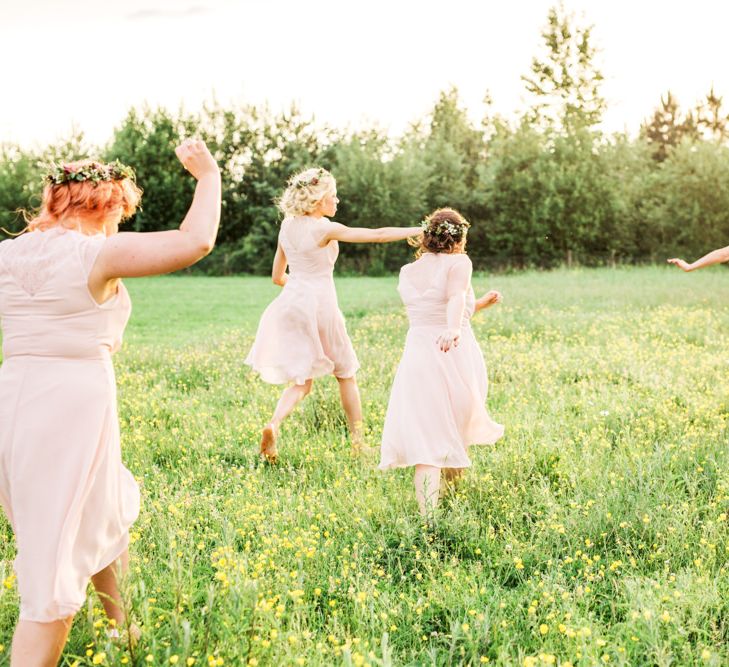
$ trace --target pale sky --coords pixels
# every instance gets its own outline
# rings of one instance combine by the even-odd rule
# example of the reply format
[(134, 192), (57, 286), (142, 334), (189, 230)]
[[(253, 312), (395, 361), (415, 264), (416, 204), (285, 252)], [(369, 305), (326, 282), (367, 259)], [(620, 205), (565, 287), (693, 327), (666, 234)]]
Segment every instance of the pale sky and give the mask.
[[(431, 110), (440, 90), (456, 85), (475, 120), (483, 116), (482, 98), (489, 91), (495, 111), (509, 118), (524, 107), (522, 76), (541, 45), (540, 32), (552, 0), (367, 0), (55, 0), (0, 0), (0, 140), (40, 146), (68, 135), (73, 125), (83, 130), (91, 142), (104, 143), (130, 107), (147, 103), (195, 111), (214, 94), (222, 104), (267, 102), (277, 111), (294, 102), (318, 120), (341, 127), (379, 126), (396, 134)], [(606, 80), (602, 91), (609, 100), (604, 129), (634, 133), (670, 87), (684, 108), (695, 104), (713, 86), (729, 103), (729, 48), (725, 34), (729, 19), (729, 3), (718, 0), (565, 0), (567, 9), (575, 11), (582, 22), (594, 24), (594, 41), (601, 50), (599, 62)]]

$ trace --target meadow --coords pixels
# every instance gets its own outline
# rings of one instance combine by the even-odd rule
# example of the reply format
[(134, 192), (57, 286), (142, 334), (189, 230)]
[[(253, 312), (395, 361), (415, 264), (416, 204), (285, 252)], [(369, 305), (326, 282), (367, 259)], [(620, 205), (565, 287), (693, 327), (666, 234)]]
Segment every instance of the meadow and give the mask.
[[(135, 647), (110, 643), (99, 601), (92, 596), (75, 621), (62, 665), (356, 665), (516, 665), (524, 667), (610, 665), (729, 665), (729, 472), (726, 467), (729, 390), (729, 276), (722, 267), (688, 275), (667, 267), (536, 272), (474, 277), (477, 293), (494, 287), (504, 292), (504, 304), (479, 314), (473, 322), (490, 370), (490, 413), (507, 428), (498, 445), (471, 449), (474, 465), (456, 492), (445, 498), (435, 527), (426, 529), (418, 518), (408, 470), (380, 473), (373, 458), (352, 459), (335, 381), (325, 377), (282, 430), (280, 464), (267, 466), (257, 456), (258, 435), (281, 390), (261, 383), (243, 363), (261, 311), (278, 290), (265, 278), (168, 277), (127, 281), (135, 307), (123, 349), (116, 358), (125, 462), (140, 483), (144, 507), (131, 535), (132, 568), (126, 586), (127, 607), (144, 634)], [(393, 278), (342, 277), (337, 282), (341, 305), (363, 368), (359, 374), (369, 445), (378, 445), (389, 389), (407, 327)], [(4, 518), (0, 523), (0, 665), (7, 665), (11, 632), (17, 613), (12, 533)]]

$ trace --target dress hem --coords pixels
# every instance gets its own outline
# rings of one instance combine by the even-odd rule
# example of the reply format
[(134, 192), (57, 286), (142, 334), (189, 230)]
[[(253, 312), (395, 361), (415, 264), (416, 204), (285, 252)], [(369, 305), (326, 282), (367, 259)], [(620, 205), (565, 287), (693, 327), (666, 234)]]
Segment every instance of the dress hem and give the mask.
[(291, 376), (284, 372), (277, 372), (277, 367), (269, 367), (262, 369), (256, 366), (253, 362), (246, 360), (244, 363), (260, 376), (260, 379), (268, 384), (277, 385), (283, 385), (291, 383), (299, 385), (305, 384), (307, 381), (331, 375), (339, 379), (348, 379), (354, 377), (360, 368), (359, 363), (351, 370), (338, 374), (334, 372), (333, 362), (327, 360), (331, 366), (326, 370), (315, 370), (312, 368), (309, 374), (304, 377), (303, 375)]

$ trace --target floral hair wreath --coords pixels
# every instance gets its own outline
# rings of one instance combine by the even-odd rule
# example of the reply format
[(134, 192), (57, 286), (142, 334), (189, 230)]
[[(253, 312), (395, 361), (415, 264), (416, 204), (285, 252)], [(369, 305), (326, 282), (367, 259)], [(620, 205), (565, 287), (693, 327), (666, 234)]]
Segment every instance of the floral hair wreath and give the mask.
[(44, 179), (48, 184), (57, 185), (73, 182), (91, 181), (96, 184), (102, 181), (122, 180), (126, 179), (137, 180), (133, 169), (117, 160), (109, 163), (102, 163), (93, 161), (76, 165), (74, 164), (53, 163), (49, 166), (49, 170)]
[(309, 177), (309, 180), (297, 179), (294, 184), (296, 188), (301, 188), (313, 186), (318, 185), (326, 173), (323, 168), (319, 168), (313, 176)]
[(463, 236), (468, 228), (468, 223), (464, 224), (454, 223), (448, 220), (444, 220), (434, 225), (428, 219), (421, 221), (421, 227), (424, 233), (428, 233), (437, 237), (442, 236), (448, 233), (451, 237), (455, 239)]

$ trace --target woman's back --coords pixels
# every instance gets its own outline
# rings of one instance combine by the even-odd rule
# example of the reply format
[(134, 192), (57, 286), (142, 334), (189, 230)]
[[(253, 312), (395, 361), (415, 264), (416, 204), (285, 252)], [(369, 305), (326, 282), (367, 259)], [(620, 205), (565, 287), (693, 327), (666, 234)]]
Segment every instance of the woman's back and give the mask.
[(279, 236), (279, 242), (284, 250), (289, 267), (290, 276), (294, 278), (318, 277), (331, 276), (339, 251), (338, 242), (332, 241), (322, 247), (320, 244), (327, 230), (327, 226), (332, 224), (328, 219), (305, 216), (286, 217), (281, 225)]
[(44, 232), (36, 231), (0, 243), (0, 313), (3, 335), (3, 357), (7, 359), (16, 356), (33, 356), (79, 358), (103, 358), (118, 349), (131, 307), (125, 288), (120, 284), (118, 294), (101, 306), (90, 295), (87, 282), (89, 273), (106, 237), (102, 234), (87, 236), (77, 232), (55, 228)]
[[(459, 263), (471, 263), (467, 255), (460, 253), (424, 253), (418, 260), (402, 267), (398, 289), (406, 309), (411, 327), (429, 326), (447, 328), (448, 280), (449, 271)], [(470, 284), (466, 293), (466, 306), (462, 323), (467, 324), (475, 309), (475, 297)]]

